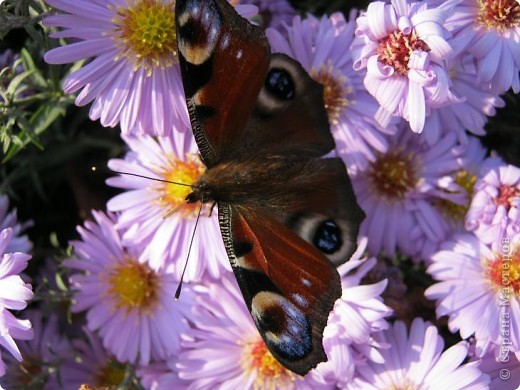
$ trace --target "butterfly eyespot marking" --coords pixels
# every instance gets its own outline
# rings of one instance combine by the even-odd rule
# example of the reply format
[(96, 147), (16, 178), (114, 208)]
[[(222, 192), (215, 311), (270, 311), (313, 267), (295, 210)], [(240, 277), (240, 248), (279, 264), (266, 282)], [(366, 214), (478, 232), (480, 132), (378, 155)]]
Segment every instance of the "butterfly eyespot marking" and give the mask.
[(287, 299), (278, 293), (267, 291), (263, 291), (258, 293), (253, 297), (251, 305), (251, 313), (254, 321), (257, 326), (262, 332), (265, 341), (269, 348), (277, 355), (288, 360), (296, 360), (301, 359), (309, 354), (312, 349), (312, 338), (311, 325), (306, 315)]
[(301, 214), (293, 216), (285, 222), (291, 228), (302, 238), (311, 244), (330, 259), (336, 265), (342, 264), (350, 258), (356, 247), (356, 243), (344, 238), (349, 236), (349, 226), (348, 222), (342, 219), (333, 219), (317, 214)]
[(339, 249), (340, 249), (343, 243), (342, 234), (340, 227), (331, 219), (322, 222), (316, 227), (314, 235), (312, 241), (315, 247), (321, 251), (326, 254), (331, 254), (335, 253)]
[[(212, 17), (215, 11), (207, 9), (202, 11), (199, 7), (193, 6), (182, 10), (178, 18), (178, 51), (182, 54), (186, 61), (193, 65), (201, 65), (210, 59), (216, 47), (221, 29), (220, 19)], [(204, 6), (211, 6), (209, 3)], [(199, 15), (203, 12), (202, 18)]]
[(294, 99), (296, 94), (294, 81), (289, 73), (285, 69), (277, 68), (272, 68), (269, 72), (266, 78), (265, 85), (266, 89), (273, 95), (277, 98), (285, 101)]

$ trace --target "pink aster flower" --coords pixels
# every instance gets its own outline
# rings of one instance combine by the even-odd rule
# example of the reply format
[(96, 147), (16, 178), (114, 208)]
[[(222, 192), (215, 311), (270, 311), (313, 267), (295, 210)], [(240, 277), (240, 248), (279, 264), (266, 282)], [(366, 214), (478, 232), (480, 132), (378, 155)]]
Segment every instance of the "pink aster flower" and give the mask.
[(62, 359), (70, 355), (70, 344), (67, 338), (59, 331), (58, 317), (54, 315), (44, 318), (41, 310), (32, 309), (25, 312), (23, 316), (30, 321), (33, 327), (34, 333), (34, 339), (27, 341), (22, 341), (18, 343), (19, 348), (23, 358), (21, 363), (9, 356), (6, 361), (8, 367), (7, 374), (0, 379), (0, 385), (7, 389), (24, 388), (42, 388), (47, 390), (63, 388), (59, 385), (57, 371), (61, 363)]
[(87, 325), (89, 330), (98, 332), (106, 349), (110, 351), (118, 361), (143, 364), (147, 364), (153, 359), (164, 359), (178, 350), (180, 333), (185, 330), (187, 326), (184, 320), (191, 303), (189, 286), (185, 286), (180, 300), (176, 302), (174, 296), (178, 283), (174, 275), (163, 270), (157, 271), (151, 268), (146, 260), (140, 259), (139, 247), (125, 247), (114, 225), (114, 218), (99, 212), (92, 212), (95, 222), (85, 221), (85, 227), (77, 227), (82, 240), (72, 242), (76, 257), (68, 259), (63, 264), (68, 268), (75, 271), (70, 279), (73, 292), (72, 312), (86, 311)]
[(363, 86), (362, 74), (353, 70), (353, 61), (351, 52), (344, 49), (350, 46), (354, 37), (355, 24), (352, 15), (348, 23), (340, 13), (318, 19), (310, 15), (304, 21), (299, 17), (294, 18), (292, 25), (286, 28), (286, 36), (271, 28), (267, 32), (273, 51), (282, 52), (298, 60), (311, 76), (315, 80), (324, 86), (324, 100), (336, 145), (336, 152), (343, 157), (350, 172), (366, 169), (369, 161), (374, 161), (377, 152), (385, 153), (388, 148), (388, 141), (384, 134), (395, 134), (395, 127), (382, 128), (373, 119), (379, 105)]
[(486, 83), (493, 92), (500, 94), (512, 88), (515, 93), (520, 92), (520, 38), (520, 3), (516, 0), (463, 0), (455, 7), (446, 21), (445, 27), (454, 35), (453, 43), (460, 50), (465, 50), (473, 56), (477, 69), (477, 82)]
[(492, 248), (478, 240), (474, 235), (466, 233), (459, 235), (443, 244), (440, 251), (432, 256), (432, 262), (426, 271), (438, 282), (427, 289), (424, 295), (429, 299), (436, 301), (436, 312), (438, 317), (448, 316), (448, 325), (451, 332), (459, 331), (462, 338), (467, 338), (474, 335), (477, 343), (477, 352), (486, 350), (489, 343), (503, 346), (505, 341), (512, 352), (520, 351), (520, 235), (502, 238), (502, 242), (499, 248)]
[(88, 385), (92, 388), (106, 388), (122, 386), (125, 376), (126, 365), (119, 362), (103, 347), (101, 339), (94, 333), (85, 328), (83, 335), (84, 337), (72, 340), (72, 352), (67, 360), (62, 363), (60, 370), (60, 378), (64, 389), (80, 389), (82, 385)]
[[(199, 204), (185, 205), (185, 197), (191, 192), (189, 187), (170, 184), (124, 174), (106, 181), (110, 185), (128, 190), (112, 198), (107, 205), (108, 210), (120, 213), (116, 226), (122, 233), (124, 243), (130, 245), (138, 244), (144, 246), (140, 258), (148, 260), (150, 265), (156, 269), (173, 265), (173, 271), (179, 278), (187, 256), (187, 251), (195, 226)], [(114, 159), (109, 161), (109, 167), (114, 170), (138, 174), (161, 180), (170, 180), (192, 185), (203, 173), (205, 169), (198, 157), (198, 151), (193, 137), (187, 137), (180, 133), (175, 133), (168, 137), (154, 138), (147, 136), (137, 138), (125, 137), (130, 150), (124, 159)], [(190, 256), (193, 259), (189, 262), (185, 277), (187, 281), (200, 279), (206, 272), (212, 277), (219, 278), (223, 270), (230, 270), (230, 265), (221, 239), (216, 210), (208, 217), (210, 208), (203, 208), (195, 234)]]
[(359, 367), (356, 378), (346, 387), (350, 389), (360, 389), (364, 390), (394, 388), (403, 389), (407, 388), (434, 389), (485, 389), (489, 381), (489, 377), (480, 371), (477, 364), (473, 362), (463, 364), (468, 352), (468, 346), (467, 342), (461, 342), (451, 347), (443, 352), (444, 343), (435, 326), (417, 317), (412, 323), (408, 333), (405, 325), (399, 321), (395, 323), (393, 327), (375, 336), (383, 343), (388, 343), (391, 347), (382, 351), (385, 360), (384, 364), (370, 363)]
[(366, 11), (357, 20), (356, 38), (351, 47), (355, 70), (367, 69), (364, 83), (366, 88), (376, 99), (381, 106), (376, 117), (384, 127), (389, 121), (391, 115), (398, 115), (408, 121), (412, 130), (419, 133), (423, 130), (425, 118), (429, 113), (430, 108), (451, 104), (459, 100), (450, 90), (451, 84), (445, 65), (454, 52), (447, 40), (447, 30), (442, 26), (450, 9), (461, 0), (448, 0), (441, 6), (432, 9), (427, 2), (417, 2), (402, 0), (393, 0), (389, 3), (377, 1), (370, 3)]
[(438, 243), (444, 240), (448, 232), (444, 219), (434, 204), (442, 199), (458, 204), (464, 203), (466, 196), (451, 176), (460, 169), (457, 159), (464, 150), (456, 141), (456, 136), (452, 133), (446, 135), (434, 145), (430, 145), (421, 137), (403, 127), (397, 135), (391, 138), (388, 152), (379, 154), (366, 170), (351, 178), (360, 205), (367, 215), (360, 228), (361, 234), (368, 237), (368, 249), (371, 254), (376, 255), (383, 250), (387, 256), (393, 256), (397, 248), (409, 256), (418, 256), (426, 246), (425, 242)]
[[(9, 228), (0, 231), (0, 253), (2, 256), (0, 259), (0, 346), (7, 350), (18, 362), (22, 362), (22, 356), (15, 340), (30, 340), (33, 336), (33, 331), (29, 320), (19, 320), (8, 310), (22, 310), (27, 306), (27, 302), (33, 298), (32, 289), (30, 285), (25, 283), (19, 275), (27, 266), (28, 260), (32, 257), (24, 253), (17, 252), (13, 253), (9, 253), (7, 249), (13, 236), (13, 230)], [(0, 354), (0, 377), (6, 374), (6, 366)]]
[(44, 19), (45, 26), (63, 28), (50, 36), (56, 38), (70, 38), (72, 43), (51, 50), (45, 54), (45, 60), (52, 64), (65, 64), (87, 59), (86, 64), (66, 77), (63, 88), (66, 93), (73, 93), (81, 90), (76, 99), (76, 104), (81, 106), (93, 102), (90, 111), (90, 119), (95, 120), (100, 119), (102, 125), (112, 127), (120, 124), (123, 133), (146, 133), (158, 135), (170, 134), (176, 123), (189, 123), (178, 62), (175, 26), (174, 0), (128, 0), (89, 1), (85, 0), (49, 0), (47, 3), (62, 12)]
[(504, 236), (520, 232), (520, 168), (505, 163), (499, 158), (491, 157), (483, 165), (479, 180), (476, 183), (472, 201), (466, 217), (466, 230), (474, 232), (484, 243), (499, 243)]

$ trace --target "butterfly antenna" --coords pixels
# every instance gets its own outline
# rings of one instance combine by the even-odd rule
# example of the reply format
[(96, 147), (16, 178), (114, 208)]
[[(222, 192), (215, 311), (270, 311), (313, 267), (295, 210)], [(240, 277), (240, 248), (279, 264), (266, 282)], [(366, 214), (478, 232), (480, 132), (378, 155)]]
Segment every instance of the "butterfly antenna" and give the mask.
[[(149, 176), (133, 173), (121, 171), (111, 170), (106, 170), (107, 173), (116, 173), (124, 175), (128, 175), (141, 178), (148, 179), (153, 181), (157, 181), (172, 184), (193, 188), (196, 186), (188, 184), (172, 181), (164, 179), (154, 178)], [(98, 167), (94, 166), (90, 169), (94, 172), (98, 171)]]
[(175, 300), (178, 300), (180, 295), (184, 276), (185, 272), (187, 268), (189, 258), (195, 235), (195, 234), (198, 224), (202, 210), (203, 204), (202, 200), (201, 200), (199, 209), (197, 215), (196, 219), (195, 224), (191, 238), (185, 263), (181, 276), (179, 284), (175, 293)]

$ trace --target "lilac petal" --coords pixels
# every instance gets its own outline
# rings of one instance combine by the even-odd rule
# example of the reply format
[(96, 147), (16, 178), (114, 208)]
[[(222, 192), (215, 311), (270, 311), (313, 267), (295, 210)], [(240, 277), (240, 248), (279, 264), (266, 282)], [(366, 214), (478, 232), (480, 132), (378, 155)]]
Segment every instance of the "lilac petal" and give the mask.
[(50, 64), (63, 64), (71, 62), (75, 62), (83, 59), (96, 56), (112, 48), (113, 44), (110, 38), (100, 38), (98, 39), (94, 39), (87, 41), (82, 41), (70, 44), (66, 46), (56, 48), (49, 51), (44, 55), (45, 61)]

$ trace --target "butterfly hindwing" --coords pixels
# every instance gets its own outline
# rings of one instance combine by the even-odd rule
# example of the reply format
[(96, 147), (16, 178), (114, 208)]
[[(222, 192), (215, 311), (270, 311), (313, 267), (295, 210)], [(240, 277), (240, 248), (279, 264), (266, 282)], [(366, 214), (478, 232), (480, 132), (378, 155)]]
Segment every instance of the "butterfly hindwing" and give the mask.
[(216, 164), (228, 150), (235, 150), (252, 112), (269, 65), (270, 53), (268, 43), (260, 28), (251, 24), (237, 14), (233, 7), (224, 0), (209, 1), (195, 0), (178, 0), (176, 4), (178, 48), (178, 53), (185, 93), (192, 126), (203, 159), (208, 168)]
[(272, 354), (286, 367), (298, 374), (304, 375), (322, 361), (327, 360), (322, 344), (323, 330), (335, 301), (341, 296), (341, 286), (338, 273), (326, 257), (284, 225), (268, 214), (259, 210), (245, 210), (225, 204), (219, 204), (219, 218), (226, 248), (231, 261), (233, 270), (253, 319)]

